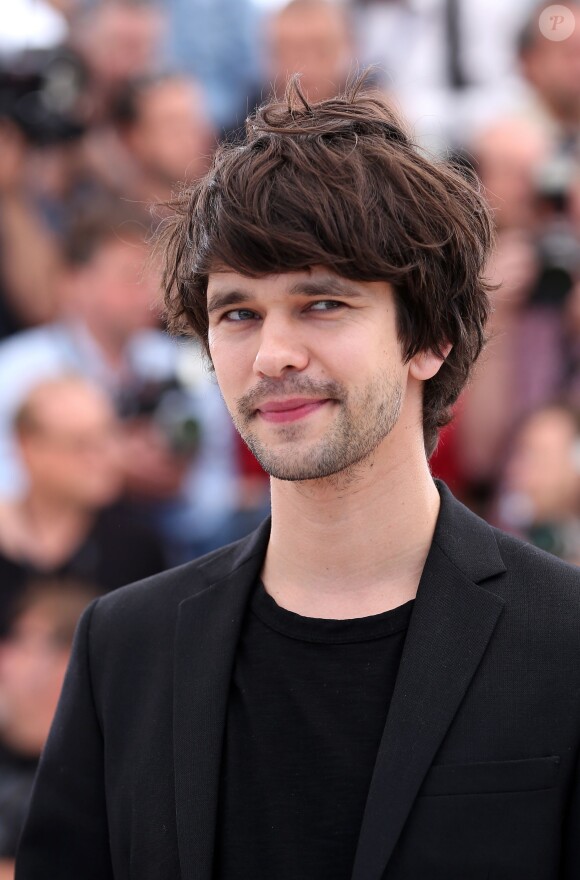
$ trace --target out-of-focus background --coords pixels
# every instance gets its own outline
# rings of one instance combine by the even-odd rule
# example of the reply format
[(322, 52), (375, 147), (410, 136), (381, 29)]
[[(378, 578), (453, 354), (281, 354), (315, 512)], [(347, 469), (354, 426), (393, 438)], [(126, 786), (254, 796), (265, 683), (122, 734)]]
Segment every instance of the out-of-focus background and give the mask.
[(299, 70), (306, 95), (313, 99), (332, 96), (359, 68), (374, 64), (372, 78), (404, 114), (414, 140), (429, 152), (476, 167), (495, 215), (498, 242), (487, 272), (496, 283), (490, 342), (432, 461), (433, 470), (478, 514), (575, 564), (580, 563), (580, 4), (553, 7), (524, 0), (212, 0), (12, 0), (0, 19), (0, 880), (8, 878), (32, 776), (54, 710), (77, 616), (93, 596), (208, 551), (250, 531), (268, 511), (268, 480), (236, 435), (196, 343), (166, 336), (161, 317), (158, 268), (148, 257), (148, 240), (159, 217), (148, 206), (165, 202), (178, 184), (204, 173), (220, 138), (235, 138), (248, 112)]

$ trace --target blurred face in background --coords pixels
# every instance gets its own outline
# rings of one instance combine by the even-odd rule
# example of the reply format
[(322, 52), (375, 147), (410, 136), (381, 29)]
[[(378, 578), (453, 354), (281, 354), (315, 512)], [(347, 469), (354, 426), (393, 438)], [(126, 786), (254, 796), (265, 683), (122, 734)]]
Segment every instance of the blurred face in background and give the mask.
[(580, 123), (580, 29), (578, 25), (571, 36), (561, 41), (553, 41), (538, 35), (534, 43), (523, 54), (522, 65), (525, 76), (543, 101), (557, 118), (564, 123)]
[(536, 189), (538, 174), (548, 157), (548, 145), (543, 135), (536, 127), (519, 120), (505, 120), (491, 126), (480, 134), (472, 146), (477, 162), (477, 170), (485, 188), (486, 199), (494, 211), (496, 223), (499, 229), (530, 230), (537, 221), (536, 204)]
[(46, 382), (31, 392), (26, 405), (28, 416), (19, 429), (19, 449), (29, 478), (30, 492), (55, 503), (90, 511), (95, 511), (115, 501), (122, 489), (121, 448), (117, 422), (110, 403), (99, 389), (80, 379), (71, 378)]
[(133, 334), (141, 330), (158, 326), (160, 305), (159, 278), (154, 266), (149, 263), (149, 250), (142, 240), (123, 237), (123, 230), (119, 230), (119, 238), (112, 238), (101, 243), (87, 263), (71, 271), (65, 282), (68, 310), (74, 319), (76, 314), (100, 340), (115, 347), (124, 345)]
[(291, 3), (272, 18), (267, 35), (268, 51), (270, 62), (270, 77), (277, 89), (281, 89), (289, 76), (297, 72), (301, 73), (301, 88), (311, 100), (322, 100), (334, 96), (345, 83), (353, 61), (354, 49), (347, 19), (343, 11), (331, 2), (309, 2)]
[(144, 3), (107, 2), (98, 4), (80, 20), (78, 31), (73, 37), (87, 64), (97, 87), (109, 91), (114, 91), (122, 84), (131, 79), (144, 75), (153, 69), (158, 59), (160, 43), (163, 35), (163, 19), (159, 9)]
[(61, 643), (54, 635), (54, 622), (41, 605), (27, 609), (17, 620), (8, 638), (0, 644), (0, 734), (5, 744), (20, 755), (33, 758), (40, 754), (47, 737), (59, 697), (70, 654), (70, 645)]
[(198, 85), (187, 80), (175, 77), (163, 80), (146, 88), (138, 100), (138, 116), (126, 133), (127, 144), (135, 157), (146, 172), (159, 179), (161, 183), (171, 185), (178, 181), (191, 180), (204, 174), (208, 169), (215, 138), (206, 110), (203, 94)]
[(561, 409), (553, 408), (543, 410), (531, 416), (522, 427), (516, 441), (507, 469), (507, 483), (510, 490), (524, 497), (529, 505), (534, 523), (559, 522), (578, 514), (580, 497), (580, 449), (577, 429), (571, 414)]

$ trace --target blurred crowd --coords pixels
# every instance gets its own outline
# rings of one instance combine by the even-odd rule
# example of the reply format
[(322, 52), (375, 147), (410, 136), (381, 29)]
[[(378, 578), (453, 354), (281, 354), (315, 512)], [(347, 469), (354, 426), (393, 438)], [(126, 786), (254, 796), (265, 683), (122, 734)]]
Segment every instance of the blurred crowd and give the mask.
[(462, 500), (490, 521), (580, 565), (580, 4), (566, 3), (567, 21), (530, 0), (252, 0), (11, 0), (0, 21), (0, 878), (12, 876), (11, 861), (35, 766), (53, 711), (78, 614), (92, 597), (200, 554), (249, 532), (268, 511), (268, 480), (235, 432), (199, 346), (191, 339), (172, 339), (164, 331), (158, 267), (149, 243), (175, 188), (206, 172), (219, 139), (237, 139), (248, 111), (273, 93), (282, 94), (288, 76), (299, 70), (304, 94), (313, 100), (332, 96), (356, 71), (370, 65), (369, 81), (392, 97), (418, 147), (477, 171), (495, 216), (498, 240), (488, 272), (496, 287), (489, 343), (453, 422), (444, 432), (431, 465)]

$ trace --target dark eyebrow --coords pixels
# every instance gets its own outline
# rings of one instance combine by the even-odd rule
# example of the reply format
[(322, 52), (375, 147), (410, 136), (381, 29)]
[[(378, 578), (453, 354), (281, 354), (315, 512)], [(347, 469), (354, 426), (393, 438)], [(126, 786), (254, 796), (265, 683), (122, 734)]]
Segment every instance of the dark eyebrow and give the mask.
[(218, 292), (212, 296), (208, 303), (207, 313), (210, 314), (223, 308), (228, 306), (244, 304), (250, 298), (249, 294), (235, 290), (230, 291)]
[[(343, 279), (330, 276), (323, 278), (308, 280), (302, 280), (293, 285), (289, 290), (289, 295), (324, 296), (344, 296), (352, 298), (363, 297), (363, 293)], [(208, 314), (229, 306), (241, 305), (249, 301), (252, 295), (235, 289), (214, 293), (208, 303)]]
[(299, 281), (289, 289), (290, 294), (294, 294), (312, 296), (335, 295), (353, 298), (362, 297), (364, 294), (345, 279), (339, 277), (330, 276), (309, 280)]

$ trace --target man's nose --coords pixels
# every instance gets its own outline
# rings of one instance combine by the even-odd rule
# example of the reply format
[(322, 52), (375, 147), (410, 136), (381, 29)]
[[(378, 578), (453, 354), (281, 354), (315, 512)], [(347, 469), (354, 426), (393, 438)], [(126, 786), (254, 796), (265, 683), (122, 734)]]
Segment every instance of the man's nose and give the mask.
[(258, 376), (279, 377), (289, 371), (301, 371), (307, 366), (309, 359), (308, 350), (300, 336), (299, 330), (289, 321), (266, 318), (261, 326), (259, 348), (254, 363), (254, 371)]

